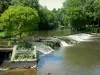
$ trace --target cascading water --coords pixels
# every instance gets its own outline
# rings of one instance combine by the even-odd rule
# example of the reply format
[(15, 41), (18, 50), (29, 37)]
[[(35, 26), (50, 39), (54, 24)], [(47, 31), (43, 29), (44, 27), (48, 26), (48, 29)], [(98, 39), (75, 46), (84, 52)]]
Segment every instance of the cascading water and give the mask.
[(43, 41), (52, 42), (58, 42), (59, 43), (61, 47), (69, 46), (64, 40), (60, 39), (58, 38), (60, 37), (54, 37), (56, 38), (52, 37), (54, 38), (50, 38)]
[[(72, 45), (80, 42), (80, 41), (84, 41), (90, 38), (91, 35), (89, 34), (85, 34), (81, 33), (83, 34), (78, 34), (66, 36), (58, 37), (52, 37), (41, 41), (46, 42), (58, 42), (59, 43), (61, 47), (74, 46)], [(42, 54), (48, 54), (52, 52), (53, 51), (55, 51), (50, 47), (41, 42), (35, 42), (34, 44), (36, 45), (36, 49), (39, 53), (39, 55)], [(68, 41), (65, 41), (66, 40)]]
[(65, 41), (61, 40), (60, 39), (60, 43), (62, 47), (68, 46), (68, 45)]
[(88, 39), (89, 39), (91, 35), (90, 34), (86, 34), (80, 33), (82, 34), (78, 34), (66, 36), (67, 37), (69, 37), (71, 39), (78, 41), (78, 42), (87, 40)]
[(89, 39), (91, 35), (90, 34), (80, 33), (82, 34), (77, 34), (66, 36), (57, 37), (46, 39), (48, 40), (44, 40), (46, 41), (59, 42), (59, 43), (61, 46), (62, 47), (69, 46), (73, 46), (70, 44), (75, 44), (80, 42), (83, 41), (87, 41), (87, 39)]
[(45, 44), (39, 42), (35, 43), (36, 46), (36, 50), (42, 53), (43, 54), (48, 54), (52, 52), (53, 51), (55, 51), (50, 47), (45, 45)]

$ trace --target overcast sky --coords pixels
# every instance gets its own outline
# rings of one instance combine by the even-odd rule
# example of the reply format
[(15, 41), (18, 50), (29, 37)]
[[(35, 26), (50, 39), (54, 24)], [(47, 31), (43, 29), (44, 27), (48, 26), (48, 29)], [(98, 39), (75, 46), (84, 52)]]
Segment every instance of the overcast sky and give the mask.
[(51, 9), (56, 8), (57, 9), (62, 7), (63, 6), (63, 2), (66, 0), (39, 0), (39, 3), (43, 6), (47, 6), (48, 9), (53, 10)]

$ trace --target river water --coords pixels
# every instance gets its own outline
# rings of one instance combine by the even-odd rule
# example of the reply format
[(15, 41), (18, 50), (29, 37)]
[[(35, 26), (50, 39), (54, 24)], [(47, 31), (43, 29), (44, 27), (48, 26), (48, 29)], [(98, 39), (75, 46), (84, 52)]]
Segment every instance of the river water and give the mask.
[(96, 75), (100, 75), (100, 37), (98, 36), (92, 36), (91, 39), (87, 40), (88, 41), (83, 41), (79, 43), (72, 46), (62, 47), (59, 49), (49, 54), (42, 57), (41, 58), (38, 64), (37, 75), (49, 75), (48, 73), (50, 73), (50, 75)]
[[(91, 39), (85, 41), (81, 41), (80, 43), (75, 44), (72, 46), (66, 46), (62, 47), (57, 50), (56, 50), (49, 54), (45, 55), (42, 57), (41, 58), (38, 64), (38, 66), (37, 70), (34, 71), (29, 69), (25, 70), (21, 69), (23, 70), (18, 69), (5, 71), (0, 71), (0, 75), (25, 75), (23, 74), (28, 75), (37, 75), (35, 74), (40, 75), (48, 75), (49, 72), (50, 74), (51, 75), (100, 75), (100, 37), (98, 36), (94, 36), (92, 37), (91, 38)], [(66, 31), (50, 31), (46, 32), (48, 31), (40, 32), (35, 32), (35, 35), (40, 36), (66, 36), (72, 34), (69, 30), (64, 30)]]

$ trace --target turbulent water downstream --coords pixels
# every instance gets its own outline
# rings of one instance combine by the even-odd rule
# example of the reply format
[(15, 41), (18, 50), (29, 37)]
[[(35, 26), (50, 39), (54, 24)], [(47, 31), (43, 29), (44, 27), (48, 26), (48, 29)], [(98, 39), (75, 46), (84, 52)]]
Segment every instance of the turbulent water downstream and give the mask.
[[(72, 46), (66, 46), (62, 47), (58, 50), (54, 51), (53, 52), (42, 57), (41, 58), (38, 64), (38, 69), (37, 74), (40, 75), (48, 75), (49, 72), (52, 75), (100, 75), (100, 37), (98, 36), (91, 36), (87, 34), (83, 35), (85, 34), (77, 34), (79, 35), (74, 35), (74, 37), (72, 36), (68, 36), (72, 39), (73, 39), (78, 42), (79, 43), (77, 43)], [(65, 41), (64, 43), (62, 42), (65, 46)]]

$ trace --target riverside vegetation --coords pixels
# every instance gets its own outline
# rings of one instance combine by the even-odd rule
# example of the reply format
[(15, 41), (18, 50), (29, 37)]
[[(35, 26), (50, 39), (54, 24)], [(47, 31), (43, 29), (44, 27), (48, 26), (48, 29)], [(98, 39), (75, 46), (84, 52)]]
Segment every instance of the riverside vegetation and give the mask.
[(46, 7), (44, 7), (39, 4), (39, 0), (1, 0), (0, 3), (0, 37), (15, 38), (13, 39), (20, 38), (27, 36), (31, 34), (35, 31), (48, 30), (52, 30), (64, 28), (68, 28), (72, 30), (78, 31), (93, 32), (100, 32), (100, 1), (98, 0), (65, 0), (64, 4), (63, 2), (63, 7), (57, 10), (55, 8), (51, 11)]

